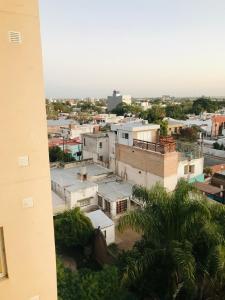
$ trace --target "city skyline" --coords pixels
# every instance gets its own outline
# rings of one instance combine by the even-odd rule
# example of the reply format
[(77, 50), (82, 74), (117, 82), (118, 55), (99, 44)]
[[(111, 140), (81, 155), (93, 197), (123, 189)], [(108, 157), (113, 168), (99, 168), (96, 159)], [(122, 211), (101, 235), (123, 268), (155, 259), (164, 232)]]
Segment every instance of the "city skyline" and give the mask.
[(112, 2), (99, 0), (94, 2), (86, 1), (67, 1), (62, 3), (49, 0), (48, 2), (40, 0), (40, 10), (45, 80), (47, 97), (107, 97), (114, 88), (118, 89), (124, 94), (130, 94), (135, 97), (155, 97), (167, 94), (174, 96), (225, 96), (225, 61), (224, 56), (225, 42), (222, 38), (225, 27), (224, 13), (225, 3), (219, 0), (215, 1), (181, 1), (175, 0), (168, 2), (164, 0), (156, 1), (130, 1), (124, 0), (121, 4), (118, 0)]

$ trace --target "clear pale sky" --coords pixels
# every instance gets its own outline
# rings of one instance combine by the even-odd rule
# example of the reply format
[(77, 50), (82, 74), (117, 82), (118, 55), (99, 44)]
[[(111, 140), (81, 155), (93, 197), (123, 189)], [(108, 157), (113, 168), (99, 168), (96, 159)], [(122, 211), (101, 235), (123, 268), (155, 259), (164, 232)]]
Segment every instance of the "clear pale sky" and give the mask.
[(225, 95), (225, 0), (40, 0), (40, 10), (46, 94), (51, 97), (98, 97), (110, 95), (113, 89), (118, 89), (124, 94), (130, 94), (134, 96), (160, 96), (166, 94), (177, 96)]

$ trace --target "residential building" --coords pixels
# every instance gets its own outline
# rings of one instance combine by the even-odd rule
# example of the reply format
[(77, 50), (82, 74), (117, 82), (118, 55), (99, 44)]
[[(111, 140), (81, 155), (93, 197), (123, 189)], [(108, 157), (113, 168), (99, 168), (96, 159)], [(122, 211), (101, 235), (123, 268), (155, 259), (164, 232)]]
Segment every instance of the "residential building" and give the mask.
[(109, 160), (109, 138), (108, 133), (100, 132), (99, 133), (91, 134), (83, 134), (82, 136), (83, 150), (83, 159), (93, 159), (94, 162), (103, 164), (104, 166), (108, 166)]
[(125, 103), (130, 105), (131, 103), (131, 96), (127, 95), (121, 95), (119, 91), (114, 90), (112, 96), (108, 96), (107, 105), (108, 112), (112, 111), (118, 104)]
[(75, 207), (79, 207), (86, 212), (94, 211), (101, 208), (111, 219), (116, 219), (136, 205), (132, 198), (132, 183), (124, 182), (120, 178), (114, 175), (112, 171), (95, 163), (91, 160), (85, 160), (80, 162), (70, 164), (60, 168), (55, 168), (51, 169), (52, 192), (53, 200), (53, 215)]
[[(53, 300), (57, 299), (55, 255), (52, 210), (48, 155), (47, 128), (45, 109), (39, 23), (38, 0), (11, 0), (9, 1), (0, 1), (0, 61), (1, 69), (0, 73), (1, 91), (1, 140), (4, 141), (1, 146), (0, 205), (0, 300), (6, 300)], [(16, 123), (16, 128), (8, 125)]]
[(183, 154), (176, 151), (176, 144), (172, 137), (163, 138), (159, 136), (159, 124), (132, 123), (111, 125), (111, 129), (114, 134), (109, 134), (109, 151), (110, 149), (109, 164), (110, 168), (119, 176), (124, 180), (137, 184), (150, 187), (157, 182), (159, 182), (165, 187), (170, 190), (174, 189), (179, 178), (185, 178), (191, 181), (204, 181), (203, 170), (203, 158), (201, 153), (197, 151), (191, 156), (184, 152)]
[(94, 228), (96, 229), (100, 228), (105, 238), (107, 245), (108, 245), (115, 242), (115, 226), (114, 221), (111, 220), (107, 215), (102, 212), (102, 210), (98, 209), (98, 210), (87, 213), (86, 214), (86, 215), (90, 220)]
[(48, 130), (48, 134), (56, 134), (56, 133), (60, 134), (62, 130), (62, 128), (66, 128), (68, 130), (72, 129), (72, 128), (78, 123), (73, 120), (69, 119), (59, 119), (55, 120), (48, 120), (47, 122)]
[(69, 153), (77, 160), (81, 160), (82, 156), (82, 143), (81, 143), (79, 138), (75, 139), (69, 139), (69, 140), (62, 137), (58, 137), (60, 138), (51, 138), (48, 140), (48, 144), (49, 148), (57, 146), (61, 148), (65, 153)]
[(148, 124), (148, 121), (140, 120), (137, 121), (124, 123), (116, 124), (112, 124), (111, 127), (111, 131), (113, 131), (116, 135), (116, 139), (118, 144), (121, 144), (131, 146), (133, 145), (133, 141), (134, 139), (139, 140), (156, 143), (159, 137), (159, 135), (160, 125), (154, 124)]
[(93, 117), (94, 123), (98, 124), (102, 126), (109, 124), (116, 123), (117, 123), (124, 119), (124, 117), (122, 116), (118, 116), (115, 114), (99, 114)]
[(168, 123), (168, 130), (167, 134), (170, 135), (176, 134), (180, 134), (182, 128), (186, 127), (181, 121), (170, 118), (165, 118), (165, 119)]

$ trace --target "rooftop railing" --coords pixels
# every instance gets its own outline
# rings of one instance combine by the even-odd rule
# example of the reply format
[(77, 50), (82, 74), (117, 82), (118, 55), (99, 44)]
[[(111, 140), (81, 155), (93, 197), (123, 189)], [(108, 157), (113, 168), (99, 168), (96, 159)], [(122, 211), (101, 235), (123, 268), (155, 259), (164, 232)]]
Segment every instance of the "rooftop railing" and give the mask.
[(174, 140), (165, 140), (167, 139), (162, 140), (161, 139), (159, 143), (154, 143), (146, 141), (135, 139), (133, 141), (133, 146), (144, 150), (147, 150), (160, 153), (163, 154), (176, 151), (176, 144)]

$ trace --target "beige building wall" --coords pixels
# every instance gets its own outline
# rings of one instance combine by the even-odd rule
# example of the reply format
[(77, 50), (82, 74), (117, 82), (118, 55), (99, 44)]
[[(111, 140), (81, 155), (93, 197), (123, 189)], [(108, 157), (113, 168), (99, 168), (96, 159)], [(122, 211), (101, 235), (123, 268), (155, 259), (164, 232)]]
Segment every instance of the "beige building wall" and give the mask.
[[(1, 170), (0, 175), (0, 228), (3, 226), (8, 273), (8, 277), (0, 280), (0, 300), (7, 300), (57, 300), (56, 282), (55, 255), (49, 169), (47, 139), (47, 132), (44, 97), (38, 9), (38, 0), (0, 0), (0, 67), (1, 103), (1, 127), (0, 136), (1, 140), (0, 159)], [(11, 30), (11, 40), (9, 34)]]
[(162, 185), (172, 191), (176, 186), (178, 177), (177, 173), (178, 165), (178, 153), (174, 152), (163, 154), (159, 153), (136, 148), (123, 145), (116, 144), (116, 173), (124, 179), (143, 186), (150, 187), (156, 183), (156, 182), (160, 182)]

